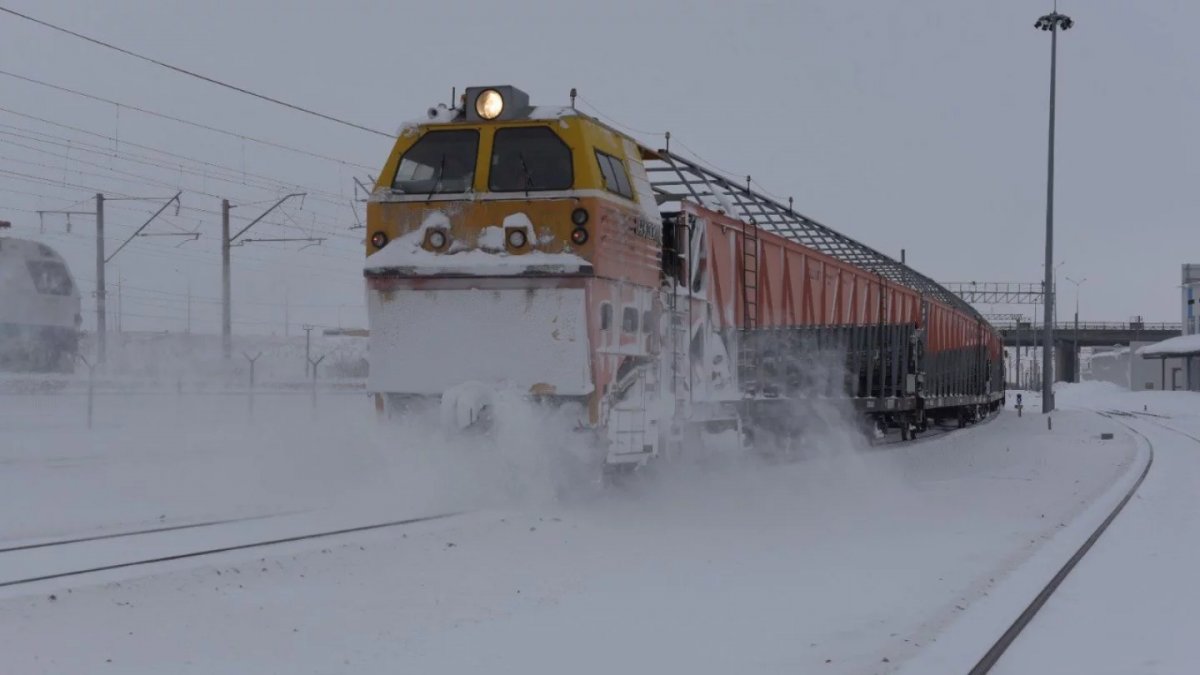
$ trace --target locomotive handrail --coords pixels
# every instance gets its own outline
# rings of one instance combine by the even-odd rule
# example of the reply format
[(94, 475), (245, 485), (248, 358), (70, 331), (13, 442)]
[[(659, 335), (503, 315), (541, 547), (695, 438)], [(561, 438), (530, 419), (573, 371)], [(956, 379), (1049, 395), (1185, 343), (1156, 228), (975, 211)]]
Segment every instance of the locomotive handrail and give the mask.
[(706, 196), (728, 205), (740, 212), (727, 214), (794, 241), (844, 262), (866, 270), (978, 318), (982, 318), (979, 312), (967, 302), (940, 284), (910, 267), (864, 244), (797, 212), (792, 208), (751, 189), (749, 183), (740, 186), (728, 178), (667, 150), (661, 149), (648, 154), (647, 159), (662, 162), (661, 167), (647, 163), (646, 170), (659, 204), (691, 199), (704, 207)]

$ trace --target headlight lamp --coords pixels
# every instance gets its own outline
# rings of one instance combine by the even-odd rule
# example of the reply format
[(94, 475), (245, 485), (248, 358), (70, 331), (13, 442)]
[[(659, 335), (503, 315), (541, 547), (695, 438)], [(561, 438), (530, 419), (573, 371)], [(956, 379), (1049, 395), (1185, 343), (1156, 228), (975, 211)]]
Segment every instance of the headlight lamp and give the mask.
[(475, 110), (479, 117), (485, 120), (493, 120), (500, 116), (504, 108), (504, 101), (502, 95), (496, 89), (486, 89), (477, 96), (475, 103)]

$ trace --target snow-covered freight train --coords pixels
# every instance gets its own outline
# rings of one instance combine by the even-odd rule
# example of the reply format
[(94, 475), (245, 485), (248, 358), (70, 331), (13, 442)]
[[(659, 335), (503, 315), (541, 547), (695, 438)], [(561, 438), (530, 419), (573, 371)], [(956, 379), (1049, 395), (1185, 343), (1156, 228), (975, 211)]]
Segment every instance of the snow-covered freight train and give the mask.
[[(0, 235), (0, 371), (21, 372), (68, 372), (72, 370), (78, 345), (81, 307), (80, 295), (63, 258), (49, 246), (38, 242)], [(6, 229), (9, 223), (3, 222), (0, 227)]]
[(524, 93), (511, 86), (467, 88), (459, 107), (430, 108), (427, 121), (404, 125), (368, 202), (366, 266), (371, 361), (368, 385), (381, 411), (392, 414), (422, 402), (439, 404), (445, 421), (460, 427), (487, 423), (499, 391), (516, 391), (549, 406), (576, 411), (578, 428), (594, 434), (610, 465), (637, 465), (658, 454), (677, 452), (696, 428), (733, 424), (747, 433), (803, 429), (795, 403), (814, 397), (841, 397), (882, 429), (896, 428), (908, 439), (939, 418), (967, 424), (998, 408), (1003, 400), (1002, 346), (997, 332), (971, 307), (922, 274), (751, 189), (668, 150), (652, 149), (573, 107), (533, 107)]

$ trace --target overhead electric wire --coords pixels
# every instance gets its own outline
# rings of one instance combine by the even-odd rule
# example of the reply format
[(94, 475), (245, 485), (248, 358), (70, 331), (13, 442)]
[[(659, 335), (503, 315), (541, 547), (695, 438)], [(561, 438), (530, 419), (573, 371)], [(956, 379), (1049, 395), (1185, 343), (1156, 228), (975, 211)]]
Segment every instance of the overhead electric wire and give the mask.
[(30, 174), (2, 169), (0, 169), (0, 175), (6, 175), (13, 178), (57, 187), (69, 188), (91, 192), (107, 192), (108, 195), (125, 198), (131, 197), (133, 195), (112, 191), (107, 191), (91, 187)]
[[(197, 160), (180, 155), (175, 157), (191, 163), (213, 168), (226, 174), (212, 173), (192, 167), (186, 167), (182, 164), (172, 164), (170, 159), (154, 157), (111, 148), (19, 126), (0, 124), (0, 134), (6, 135), (65, 148), (69, 151), (76, 150), (154, 167), (173, 173), (183, 173), (207, 180), (213, 180), (262, 189), (297, 189), (308, 192), (310, 197), (337, 206), (345, 206), (349, 199), (342, 195), (323, 189), (282, 181), (258, 174), (219, 164)], [(114, 141), (119, 139), (83, 130), (77, 130)], [(138, 147), (145, 147), (120, 139), (122, 144)], [(172, 153), (150, 148), (154, 152), (172, 156)], [(257, 182), (249, 182), (246, 178), (254, 178)], [(0, 111), (11, 112), (1, 106)]]
[[(90, 177), (127, 183), (138, 183), (143, 181), (147, 184), (179, 190), (178, 185), (132, 173), (106, 167), (75, 158), (70, 160), (104, 169), (119, 175), (111, 176), (90, 171), (75, 169), (66, 169), (67, 172)], [(267, 223), (279, 227), (297, 230), (309, 234), (315, 231), (333, 238), (340, 238), (349, 241), (358, 241), (359, 237), (344, 231), (326, 229), (315, 226), (307, 227), (275, 221), (263, 221)], [(57, 171), (65, 168), (27, 160), (9, 157), (3, 157), (8, 161), (36, 166)], [(71, 186), (80, 189), (90, 189), (85, 187), (51, 178), (35, 177), (49, 185)], [(219, 212), (181, 205), (181, 210), (191, 210), (219, 216)], [(183, 191), (218, 199), (222, 196), (202, 191), (187, 189)], [(0, 170), (0, 174), (14, 174), (34, 178), (31, 174), (19, 174), (15, 172)], [(249, 216), (230, 216), (242, 220), (250, 220)], [(328, 214), (317, 214), (332, 220)], [(95, 192), (105, 192), (105, 190), (97, 188)], [(48, 153), (61, 158), (64, 156)], [(131, 178), (120, 177), (123, 175)]]
[(278, 143), (239, 133), (136, 106), (25, 76), (16, 74), (5, 70), (0, 70), (0, 75), (108, 104), (212, 132), (285, 150), (327, 161), (371, 171), (376, 168)]
[[(115, 143), (148, 151), (174, 159), (226, 172), (230, 175), (244, 177), (250, 177), (278, 185), (287, 189), (300, 189), (310, 194), (321, 193), (329, 196), (330, 200), (349, 200), (345, 195), (303, 184), (284, 181), (261, 174), (223, 164), (198, 159), (153, 146), (138, 143), (74, 126), (61, 123), (42, 117), (23, 113), (0, 105), (0, 111), (53, 126), (88, 135)], [(28, 128), (11, 125), (0, 125), (0, 127), (22, 131), (69, 143), (75, 146), (84, 146), (94, 148), (109, 155), (122, 155), (141, 158), (149, 162), (170, 162), (168, 159), (138, 154), (119, 149), (88, 143), (64, 136)], [(175, 166), (167, 164), (162, 167), (174, 170)]]
[[(75, 162), (130, 178), (115, 177), (79, 169), (73, 169), (67, 166), (60, 167), (12, 157), (4, 158), (15, 162), (34, 165), (50, 169), (107, 179), (129, 182), (145, 181), (147, 184), (175, 189), (220, 200), (223, 196), (205, 191), (182, 187), (178, 182), (163, 181), (142, 174), (125, 171), (75, 157), (70, 156), (0, 138), (1, 143), (44, 154), (70, 162)], [(310, 212), (330, 221), (338, 220), (337, 216), (310, 209)], [(317, 227), (317, 230), (335, 236), (353, 237), (344, 232), (323, 230)], [(346, 204), (341, 204), (322, 199), (320, 201), (337, 206), (346, 206)], [(246, 186), (271, 191), (272, 187)], [(99, 151), (80, 148), (87, 152), (105, 154)], [(0, 134), (9, 134), (1, 129)], [(31, 139), (35, 142), (50, 142)], [(122, 160), (138, 163), (136, 160)], [(238, 203), (244, 207), (248, 203)], [(192, 176), (197, 175), (189, 171)]]
[(581, 95), (577, 95), (577, 99), (593, 111), (595, 115), (603, 120), (628, 132), (639, 134), (645, 136), (665, 136), (669, 132), (661, 131), (647, 131), (634, 128), (606, 115), (602, 112), (590, 101)]
[(8, 8), (0, 6), (1, 11), (86, 41), (194, 78), (272, 103), (303, 113), (359, 130), (394, 139), (394, 135), (300, 106), (235, 85), (174, 65), (129, 50)]
[[(16, 189), (0, 187), (0, 191), (9, 193), (35, 197), (48, 200), (58, 200), (65, 201), (69, 198), (58, 196), (53, 196), (25, 190), (16, 190)], [(67, 206), (63, 206), (61, 210), (67, 210), (87, 200), (78, 200)]]

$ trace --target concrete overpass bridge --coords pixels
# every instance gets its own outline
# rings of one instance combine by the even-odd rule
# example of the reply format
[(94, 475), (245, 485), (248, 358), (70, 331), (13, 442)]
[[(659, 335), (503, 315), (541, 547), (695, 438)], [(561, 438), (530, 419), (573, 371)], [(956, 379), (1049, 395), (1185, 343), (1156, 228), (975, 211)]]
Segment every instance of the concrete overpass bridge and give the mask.
[[(1054, 353), (1056, 378), (1060, 381), (1074, 381), (1079, 362), (1079, 351), (1080, 347), (1126, 346), (1133, 342), (1156, 342), (1180, 335), (1182, 331), (1182, 324), (1166, 322), (1154, 323), (1136, 321), (1126, 322), (1080, 322), (1077, 326), (1073, 321), (1056, 323), (1054, 330)], [(1029, 348), (1042, 345), (1042, 326), (1026, 322), (993, 322), (1001, 333), (1005, 347)]]

